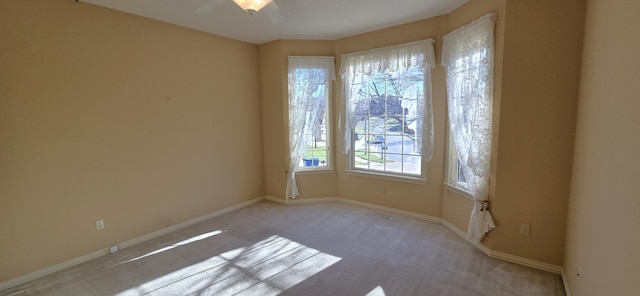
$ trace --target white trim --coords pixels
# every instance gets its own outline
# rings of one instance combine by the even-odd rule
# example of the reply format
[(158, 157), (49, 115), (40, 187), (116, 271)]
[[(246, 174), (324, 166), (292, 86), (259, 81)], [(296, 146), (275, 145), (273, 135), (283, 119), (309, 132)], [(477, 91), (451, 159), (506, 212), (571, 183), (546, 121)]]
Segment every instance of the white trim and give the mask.
[(332, 174), (334, 173), (334, 169), (330, 168), (325, 168), (309, 169), (305, 169), (297, 168), (297, 170), (295, 172), (297, 176), (302, 175), (324, 174)]
[(317, 203), (328, 202), (332, 202), (336, 201), (336, 198), (331, 197), (321, 198), (301, 198), (285, 200), (283, 199), (271, 196), (265, 196), (264, 199), (267, 200), (278, 203), (286, 205), (304, 204)]
[(25, 275), (14, 278), (4, 282), (0, 283), (0, 291), (20, 285), (25, 283), (39, 278), (80, 264), (100, 257), (109, 254), (109, 248), (104, 248), (97, 251), (78, 257), (29, 273)]
[[(333, 120), (333, 82), (336, 78), (335, 56), (288, 56), (288, 65), (287, 71), (288, 75), (295, 75), (295, 69), (308, 68), (303, 64), (312, 63), (316, 65), (315, 69), (322, 69), (327, 70), (328, 76), (325, 81), (326, 93), (324, 97), (325, 105), (325, 120), (323, 120), (325, 136), (326, 166), (307, 167), (298, 165), (294, 169), (295, 174), (302, 174), (311, 172), (320, 173), (333, 173), (335, 163), (333, 149), (332, 150), (334, 129), (332, 124)], [(290, 98), (291, 93), (287, 92), (287, 98), (283, 107), (286, 112), (287, 119), (285, 123), (287, 131), (290, 131), (291, 119), (289, 115), (291, 111)], [(286, 147), (291, 150), (288, 135), (286, 138)], [(291, 66), (292, 57), (296, 64)], [(287, 87), (291, 81), (287, 77)], [(305, 157), (303, 155), (300, 160)]]
[[(474, 242), (467, 238), (467, 234), (443, 218), (436, 217), (403, 210), (348, 199), (337, 197), (315, 198), (307, 198), (291, 200), (286, 200), (271, 196), (263, 196), (192, 219), (154, 232), (126, 241), (117, 245), (121, 249), (126, 248), (163, 235), (224, 214), (256, 203), (265, 200), (287, 205), (318, 203), (335, 201), (383, 212), (409, 217), (429, 222), (441, 224), (464, 239), (472, 245), (490, 257), (509, 262), (554, 273), (561, 275), (566, 295), (571, 296), (565, 271), (562, 267), (509, 254), (492, 250), (481, 244)], [(0, 291), (4, 290), (53, 273), (100, 257), (111, 253), (108, 247), (61, 263), (0, 283)]]
[(443, 219), (442, 224), (449, 229), (463, 238), (471, 244), (490, 257), (504, 261), (510, 262), (529, 267), (558, 274), (563, 274), (563, 268), (559, 266), (547, 263), (529, 259), (497, 251), (492, 250), (480, 243), (475, 242), (467, 238), (467, 233), (461, 230), (449, 222)]
[(265, 195), (264, 198), (266, 200), (286, 205), (288, 201), (284, 199), (279, 198), (271, 196)]
[[(100, 257), (106, 255), (110, 254), (110, 247), (106, 247), (88, 254), (68, 260), (18, 277), (0, 283), (0, 291), (14, 287), (39, 278), (80, 264)], [(262, 201), (266, 197), (260, 197), (237, 204), (181, 223), (126, 241), (116, 245), (120, 250), (158, 237), (169, 233), (192, 225), (227, 213), (256, 203)]]
[(492, 258), (517, 264), (561, 275), (562, 277), (564, 289), (567, 296), (571, 296), (567, 279), (563, 267), (509, 254), (492, 250), (480, 243), (473, 241), (467, 237), (467, 233), (461, 230), (446, 220), (442, 218), (435, 217), (397, 209), (367, 203), (358, 201), (341, 198), (335, 198), (336, 201), (367, 208), (400, 215), (415, 218), (422, 220), (441, 224), (459, 236), (482, 252), (486, 255)]
[(492, 250), (480, 243), (475, 242), (467, 238), (467, 233), (461, 230), (446, 220), (441, 218), (387, 207), (343, 198), (333, 198), (337, 201), (349, 204), (390, 213), (418, 219), (431, 222), (439, 223), (458, 235), (487, 255), (487, 256), (501, 260), (514, 263), (557, 274), (562, 274), (563, 268), (559, 266), (547, 263), (529, 259), (497, 251)]
[(565, 270), (563, 269), (561, 274), (564, 288), (566, 296), (570, 296), (572, 295), (570, 291), (568, 280)]
[(547, 263), (529, 259), (497, 251), (491, 250), (491, 257), (502, 260), (534, 268), (545, 271), (551, 272), (557, 274), (562, 274), (563, 268), (559, 266)]
[(417, 213), (398, 209), (377, 205), (358, 201), (342, 198), (335, 198), (335, 200), (344, 203), (362, 207), (370, 209), (387, 213), (394, 214), (402, 216), (409, 217), (425, 221), (436, 223), (442, 223), (442, 219), (438, 217), (431, 216)]
[(473, 197), (470, 192), (466, 191), (465, 189), (455, 185), (456, 184), (444, 183), (443, 182), (444, 188), (450, 192), (451, 192), (466, 198), (472, 201), (474, 201)]
[(187, 227), (207, 220), (236, 210), (245, 207), (249, 206), (258, 202), (264, 199), (264, 197), (260, 197), (247, 201), (204, 215), (169, 227), (128, 240), (117, 245), (122, 249), (127, 248), (132, 246), (164, 235)]
[[(392, 181), (410, 183), (424, 185), (427, 183), (427, 179), (422, 175), (396, 174), (389, 172), (384, 172), (371, 170), (359, 169), (354, 168), (352, 169), (347, 169), (346, 174), (351, 176), (355, 176), (367, 178), (371, 178)], [(422, 171), (427, 167), (422, 164)]]
[(454, 225), (444, 219), (442, 219), (442, 224), (447, 228), (453, 232), (458, 235), (466, 241), (481, 251), (486, 255), (490, 257), (492, 257), (491, 250), (484, 245), (480, 243), (472, 241), (472, 240), (467, 237), (467, 233), (458, 228)]
[(329, 202), (340, 202), (353, 205), (378, 211), (391, 214), (414, 218), (425, 221), (436, 223), (442, 223), (441, 218), (393, 208), (358, 201), (337, 197), (313, 198), (294, 199), (286, 200), (271, 196), (265, 196), (265, 200), (287, 205), (316, 203)]

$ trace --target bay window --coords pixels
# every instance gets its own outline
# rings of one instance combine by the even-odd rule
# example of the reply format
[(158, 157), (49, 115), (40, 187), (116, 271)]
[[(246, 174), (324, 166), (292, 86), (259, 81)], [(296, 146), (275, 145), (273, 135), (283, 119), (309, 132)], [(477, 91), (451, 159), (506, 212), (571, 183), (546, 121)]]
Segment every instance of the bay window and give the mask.
[(329, 123), (330, 119), (330, 105), (331, 81), (335, 79), (334, 57), (290, 56), (288, 60), (289, 130), (289, 155), (290, 159), (287, 174), (287, 182), (286, 195), (287, 199), (299, 196), (294, 173), (301, 171), (332, 169), (332, 161), (330, 145), (331, 131)]
[(430, 160), (433, 148), (433, 122), (432, 115), (430, 70), (434, 65), (433, 39), (429, 39), (399, 45), (343, 55), (341, 70), (343, 90), (340, 125), (344, 138), (343, 152), (349, 156), (349, 172), (425, 180), (426, 161)]

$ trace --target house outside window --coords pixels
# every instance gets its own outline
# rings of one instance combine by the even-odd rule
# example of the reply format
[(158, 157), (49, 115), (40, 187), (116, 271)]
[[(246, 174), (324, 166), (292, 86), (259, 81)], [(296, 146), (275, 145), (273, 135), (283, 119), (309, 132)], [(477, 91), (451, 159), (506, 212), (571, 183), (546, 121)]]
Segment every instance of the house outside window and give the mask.
[(447, 98), (448, 119), (450, 132), (448, 138), (453, 138), (449, 151), (455, 151), (456, 159), (449, 158), (448, 168), (457, 174), (450, 173), (448, 183), (454, 186), (464, 180), (466, 185), (465, 192), (475, 201), (467, 233), (469, 239), (475, 242), (481, 241), (489, 231), (496, 227), (490, 212), (489, 188), (491, 161), (493, 97), (494, 30), (497, 13), (489, 13), (472, 22), (461, 27), (443, 36), (442, 64), (446, 70)]
[[(290, 93), (290, 126), (300, 125), (303, 133), (304, 151), (297, 161), (297, 170), (331, 169), (332, 163), (330, 145), (330, 135), (331, 131), (329, 122), (330, 104), (330, 91), (331, 81), (335, 74), (329, 72), (324, 64), (315, 65), (314, 61), (323, 61), (322, 57), (292, 57), (289, 83)], [(333, 63), (332, 56), (329, 63)]]
[(343, 102), (342, 111), (345, 147), (344, 151), (348, 154), (350, 162), (348, 171), (352, 173), (360, 173), (380, 176), (397, 177), (421, 180), (426, 180), (426, 161), (430, 160), (433, 142), (430, 69), (433, 64), (433, 41), (431, 39), (368, 51), (342, 55)]
[(289, 164), (287, 172), (287, 198), (296, 198), (299, 194), (295, 181), (295, 173), (303, 171), (324, 170), (331, 170), (333, 163), (331, 152), (330, 100), (331, 88), (331, 81), (335, 79), (334, 57), (290, 56), (288, 60), (289, 68), (288, 74), (289, 144)]
[(463, 192), (468, 194), (468, 185), (465, 177), (463, 171), (461, 162), (458, 158), (453, 137), (449, 130), (448, 140), (448, 144), (447, 148), (448, 154), (447, 165), (446, 184), (459, 190), (462, 190)]
[[(486, 81), (480, 78), (481, 73), (480, 69), (483, 65), (483, 61), (486, 57), (488, 52), (486, 48), (481, 48), (470, 52), (457, 58), (452, 66), (453, 70), (453, 85), (457, 86), (453, 88), (454, 96), (460, 97), (464, 93), (470, 93), (483, 94), (487, 92), (487, 88)], [(447, 184), (468, 193), (469, 189), (457, 151), (454, 136), (449, 128), (448, 139), (449, 137), (448, 148), (449, 156), (447, 164), (448, 171), (446, 180)], [(462, 119), (466, 123), (473, 119), (468, 108), (459, 108), (451, 111), (460, 114)], [(483, 99), (483, 97), (478, 95), (477, 100)], [(471, 84), (467, 81), (473, 81), (478, 82)]]

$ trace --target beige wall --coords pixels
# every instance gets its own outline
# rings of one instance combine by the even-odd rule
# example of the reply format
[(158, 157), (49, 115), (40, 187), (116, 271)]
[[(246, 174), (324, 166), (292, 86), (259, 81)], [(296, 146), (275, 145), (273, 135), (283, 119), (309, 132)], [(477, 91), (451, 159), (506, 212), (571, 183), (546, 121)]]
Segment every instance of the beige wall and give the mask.
[[(288, 147), (288, 56), (333, 56), (333, 41), (315, 41), (279, 40), (259, 46), (259, 53), (261, 94), (263, 121), (264, 153), (265, 160), (264, 173), (266, 180), (266, 194), (272, 197), (285, 199), (286, 180), (285, 173), (289, 164)], [(298, 198), (327, 197), (336, 197), (334, 172), (316, 173), (301, 172), (296, 175), (297, 183), (301, 196)], [(332, 95), (333, 102), (340, 102), (334, 91)]]
[(285, 129), (283, 100), (287, 93), (286, 87), (282, 84), (287, 82), (283, 77), (287, 71), (285, 66), (282, 65), (281, 51), (282, 41), (276, 41), (259, 46), (259, 68), (262, 123), (264, 166), (264, 174), (265, 194), (270, 196), (282, 198), (285, 198), (286, 180), (285, 175), (286, 167), (285, 163), (287, 153), (285, 144), (287, 143), (284, 134)]
[[(443, 35), (491, 11), (497, 11), (494, 131), (491, 195), (497, 226), (484, 243), (493, 250), (562, 266), (582, 45), (584, 1), (520, 0), (473, 0), (447, 15), (332, 41), (302, 41), (282, 40), (255, 46), (73, 1), (39, 1), (0, 1), (0, 122), (0, 201), (0, 240), (13, 243), (0, 245), (0, 282), (264, 194), (284, 199), (287, 152), (287, 55), (336, 55), (338, 67), (341, 54), (434, 37), (438, 64)], [(446, 134), (446, 107), (444, 69), (439, 66), (432, 70), (436, 151), (427, 168), (427, 184), (415, 184), (345, 175), (346, 157), (337, 153), (338, 138), (334, 134), (335, 171), (327, 174), (301, 174), (298, 178), (301, 198), (337, 196), (443, 218), (462, 230), (466, 230), (472, 201), (443, 189)], [(577, 249), (585, 243), (595, 243), (582, 225), (602, 205), (591, 190), (599, 172), (586, 163), (600, 152), (580, 146), (601, 148), (600, 135), (589, 131), (609, 131), (634, 125), (624, 104), (630, 123), (616, 124), (616, 112), (596, 117), (581, 117), (581, 133), (578, 137), (574, 185), (566, 263), (570, 273), (578, 263), (596, 270), (594, 263), (584, 263), (596, 251)], [(594, 28), (615, 19), (618, 11), (606, 10), (596, 13), (591, 8), (591, 45), (587, 44), (587, 56), (600, 57), (606, 44), (621, 43), (626, 35), (602, 44), (594, 41), (610, 30), (618, 33), (620, 24), (611, 24), (606, 31)], [(612, 81), (597, 83), (604, 75), (585, 78), (581, 113), (594, 114)], [(333, 86), (333, 126), (337, 129), (340, 87), (339, 79)], [(532, 224), (532, 237), (519, 236), (520, 223)], [(610, 69), (603, 57), (586, 69)], [(628, 159), (637, 148), (619, 145), (620, 153)], [(621, 201), (629, 203), (631, 192), (619, 186)], [(105, 219), (106, 230), (95, 232), (94, 221)], [(633, 95), (631, 86), (618, 97), (621, 101)], [(606, 167), (612, 171), (627, 167), (619, 163)], [(386, 186), (384, 194), (378, 192), (379, 184)], [(612, 129), (599, 126), (608, 121)]]
[[(347, 156), (339, 154), (337, 160), (337, 189), (339, 197), (405, 210), (437, 217), (441, 217), (441, 201), (444, 165), (444, 130), (446, 103), (444, 88), (444, 70), (440, 67), (436, 67), (432, 72), (435, 145), (433, 159), (427, 164), (427, 184), (415, 184), (348, 175), (344, 172), (348, 165)], [(335, 41), (335, 53), (338, 60), (342, 54), (388, 46), (419, 40), (431, 38), (435, 40), (436, 57), (439, 61), (441, 44), (440, 39), (447, 26), (447, 16), (442, 16), (346, 38)], [(337, 81), (336, 86), (336, 93), (340, 93), (341, 81)], [(384, 192), (380, 194), (379, 189), (381, 185), (385, 186)], [(334, 109), (336, 114), (340, 111), (337, 103)], [(338, 141), (337, 145), (342, 145), (342, 141)]]
[[(302, 198), (325, 197), (336, 197), (335, 176), (335, 167), (333, 172), (325, 173), (304, 172), (296, 174), (297, 185)], [(286, 90), (288, 86), (287, 78), (288, 66), (288, 56), (303, 56), (307, 55), (316, 56), (334, 56), (333, 51), (334, 42), (330, 41), (311, 41), (289, 40), (282, 40), (281, 62), (286, 70), (283, 76), (284, 84)], [(283, 118), (285, 129), (285, 153), (288, 153), (288, 141), (289, 137), (288, 130), (288, 124), (289, 120), (288, 113), (288, 94), (285, 90), (283, 97)], [(333, 91), (331, 95), (332, 101), (331, 107), (337, 106), (339, 101), (339, 92)], [(332, 130), (336, 131), (337, 125), (337, 121), (332, 120), (337, 118), (337, 113), (334, 113), (332, 117), (328, 119), (331, 122), (336, 122), (333, 126)], [(331, 138), (331, 143), (335, 143), (336, 133), (334, 132)], [(285, 158), (284, 169), (288, 166), (289, 159)], [(338, 80), (331, 82), (334, 87)], [(339, 157), (337, 154), (333, 157)]]
[[(568, 219), (566, 251), (564, 265), (573, 295), (638, 295), (638, 268), (640, 264), (640, 238), (637, 233), (640, 222), (640, 131), (640, 85), (637, 81), (640, 77), (640, 39), (637, 34), (640, 29), (640, 2), (619, 0), (589, 0), (587, 11), (584, 50), (573, 173)], [(582, 280), (575, 276), (579, 271), (581, 266)]]
[[(340, 54), (429, 38), (440, 38), (446, 27), (446, 17), (440, 17), (333, 41), (305, 41), (281, 40), (259, 46), (261, 71), (263, 121), (265, 156), (266, 194), (284, 199), (286, 181), (284, 174), (288, 162), (287, 99), (287, 55), (336, 55), (336, 66), (339, 67)], [(297, 176), (301, 198), (337, 196), (396, 208), (439, 217), (441, 213), (441, 197), (443, 177), (445, 104), (444, 93), (444, 71), (438, 66), (433, 72), (433, 81), (442, 87), (433, 89), (437, 144), (435, 156), (428, 166), (428, 185), (421, 185), (350, 176), (345, 175), (346, 156), (339, 154), (336, 146), (341, 144), (335, 132), (333, 138), (333, 150), (335, 161), (335, 170), (331, 173), (302, 173)], [(337, 131), (341, 83), (339, 79), (334, 82), (332, 98), (333, 112), (332, 124)], [(385, 193), (378, 193), (378, 184), (385, 184)]]
[[(577, 103), (585, 3), (581, 0), (564, 1), (560, 3), (551, 0), (539, 1), (473, 0), (447, 15), (336, 40), (333, 44), (333, 51), (339, 64), (341, 54), (429, 38), (435, 38), (436, 57), (439, 63), (443, 35), (492, 11), (498, 12), (495, 35), (494, 130), (490, 195), (497, 227), (483, 242), (489, 249), (560, 266), (563, 260), (565, 227), (571, 170), (576, 108)], [(442, 218), (466, 232), (470, 212), (473, 202), (467, 198), (444, 189), (446, 138), (446, 94), (443, 67), (437, 66), (432, 73), (435, 134), (435, 154), (427, 169), (427, 184), (423, 185), (353, 176), (345, 173), (347, 162), (346, 156), (337, 154), (337, 169), (334, 176), (310, 175), (301, 180), (301, 198), (326, 195), (317, 193), (314, 189), (329, 188), (334, 183), (336, 196)], [(270, 80), (280, 76), (279, 89), (270, 97), (261, 98), (279, 115), (263, 115), (279, 122), (263, 122), (270, 126), (268, 138), (276, 139), (274, 143), (265, 142), (265, 147), (271, 145), (278, 148), (265, 153), (265, 156), (280, 151), (286, 155), (286, 124), (279, 119), (286, 117), (286, 63), (282, 63), (265, 78)], [(265, 164), (265, 175), (277, 180), (277, 190), (267, 190), (268, 194), (283, 198), (285, 184), (284, 171), (286, 156), (273, 155), (278, 160), (278, 164)], [(313, 55), (317, 46), (311, 41), (298, 41), (296, 54)], [(340, 80), (334, 86), (334, 115), (339, 113)], [(279, 41), (279, 50), (270, 57), (285, 59), (288, 45)], [(519, 231), (521, 223), (531, 224), (532, 232), (530, 237), (520, 236)], [(274, 44), (260, 46), (261, 56), (264, 48), (266, 53)], [(378, 191), (381, 184), (385, 186), (384, 194)], [(323, 41), (322, 52), (328, 50)], [(260, 61), (269, 65), (275, 61)]]
[[(504, 34), (506, 7), (506, 0), (496, 0), (488, 1), (471, 1), (449, 14), (447, 33), (473, 21), (481, 16), (491, 12), (496, 12), (498, 16), (496, 21), (494, 35), (495, 42), (494, 53), (494, 82), (493, 105), (492, 140), (492, 150), (490, 176), (490, 180), (496, 180), (496, 173), (498, 154), (500, 107), (502, 87), (502, 76), (504, 49)], [(473, 209), (474, 202), (467, 197), (445, 188), (443, 195), (443, 201), (442, 218), (459, 229), (466, 232), (468, 228), (471, 210)], [(491, 201), (495, 201), (495, 197), (496, 181), (490, 182), (489, 197)], [(481, 243), (490, 248), (491, 246), (492, 235), (490, 233)]]
[[(566, 215), (570, 183), (574, 134), (579, 82), (585, 5), (584, 0), (557, 1), (553, 0), (507, 1), (501, 99), (496, 184), (493, 211), (498, 226), (492, 234), (492, 249), (498, 251), (560, 266), (563, 260)], [(520, 223), (531, 224), (531, 237), (519, 235)]]
[[(262, 175), (263, 156), (258, 86), (257, 46), (218, 37), (74, 1), (0, 1), (0, 4), (0, 156), (0, 282), (131, 239), (265, 194), (257, 181)], [(107, 228), (97, 232), (94, 222), (103, 218)]]

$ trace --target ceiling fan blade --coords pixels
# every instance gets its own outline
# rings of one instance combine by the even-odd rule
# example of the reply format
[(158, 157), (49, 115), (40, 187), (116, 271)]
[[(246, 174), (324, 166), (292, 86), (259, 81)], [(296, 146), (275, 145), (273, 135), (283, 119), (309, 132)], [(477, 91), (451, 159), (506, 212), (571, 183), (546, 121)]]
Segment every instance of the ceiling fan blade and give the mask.
[(195, 10), (194, 12), (199, 14), (203, 14), (208, 13), (212, 11), (218, 6), (227, 0), (210, 0)]
[(263, 8), (262, 11), (271, 21), (271, 22), (275, 24), (280, 23), (284, 21), (284, 17), (281, 12), (280, 8), (278, 6), (275, 2), (276, 1), (271, 1), (268, 5)]

